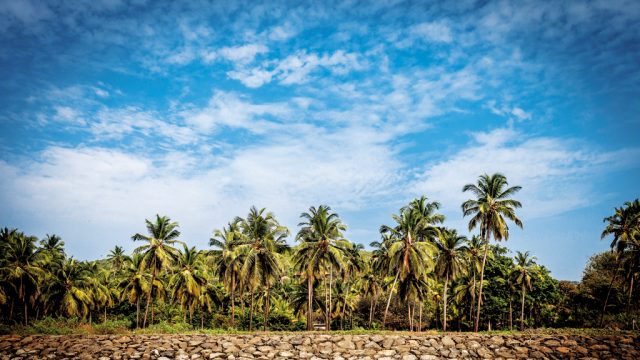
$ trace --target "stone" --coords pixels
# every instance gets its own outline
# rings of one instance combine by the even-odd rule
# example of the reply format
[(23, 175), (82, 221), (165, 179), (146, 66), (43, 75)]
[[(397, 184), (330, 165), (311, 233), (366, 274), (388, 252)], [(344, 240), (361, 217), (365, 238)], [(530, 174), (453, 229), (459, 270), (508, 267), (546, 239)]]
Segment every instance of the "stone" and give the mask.
[(492, 336), (490, 339), (491, 343), (495, 345), (502, 346), (505, 342), (504, 338), (500, 336)]
[(548, 340), (544, 342), (545, 345), (554, 347), (559, 346), (561, 345), (559, 341), (555, 340)]
[(444, 336), (441, 341), (444, 346), (447, 347), (453, 347), (456, 345), (454, 341), (448, 336)]
[(561, 353), (563, 354), (567, 354), (571, 352), (571, 350), (569, 348), (562, 346), (555, 348), (556, 351)]
[(354, 343), (352, 341), (348, 340), (341, 340), (343, 341), (339, 341), (336, 345), (341, 348), (350, 350), (354, 350), (356, 347)]

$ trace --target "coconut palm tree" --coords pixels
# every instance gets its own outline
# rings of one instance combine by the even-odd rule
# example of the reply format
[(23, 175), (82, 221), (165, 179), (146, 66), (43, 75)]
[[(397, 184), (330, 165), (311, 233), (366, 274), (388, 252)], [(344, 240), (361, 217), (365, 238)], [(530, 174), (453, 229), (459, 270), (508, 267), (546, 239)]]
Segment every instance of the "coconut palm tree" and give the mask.
[(136, 304), (136, 328), (140, 327), (140, 303), (145, 294), (149, 294), (150, 282), (148, 275), (144, 272), (143, 263), (143, 254), (134, 254), (132, 257), (128, 258), (125, 264), (123, 275), (123, 279), (119, 282), (118, 287), (123, 290), (120, 293), (122, 300), (127, 299), (131, 305)]
[(125, 253), (123, 248), (119, 246), (115, 246), (113, 250), (110, 250), (109, 255), (108, 253), (107, 258), (116, 272), (119, 272), (125, 264), (125, 263), (127, 256)]
[(147, 243), (135, 249), (133, 253), (138, 253), (143, 254), (141, 267), (151, 270), (151, 278), (150, 285), (147, 296), (147, 302), (143, 319), (143, 327), (146, 327), (148, 313), (152, 302), (152, 297), (153, 289), (156, 285), (156, 281), (160, 272), (168, 268), (176, 259), (178, 255), (178, 250), (173, 246), (177, 243), (181, 243), (178, 239), (180, 235), (179, 226), (178, 222), (172, 222), (169, 217), (156, 215), (155, 223), (149, 220), (145, 220), (147, 229), (149, 235), (144, 235), (137, 233), (131, 237), (133, 241), (143, 241)]
[(237, 245), (241, 235), (237, 226), (237, 224), (229, 223), (226, 228), (219, 230), (215, 230), (213, 236), (210, 240), (209, 244), (216, 248), (214, 255), (214, 271), (218, 278), (225, 286), (230, 293), (231, 298), (232, 316), (232, 326), (235, 326), (235, 312), (236, 290), (240, 282), (240, 277), (242, 268), (245, 258), (244, 254), (240, 250)]
[(88, 315), (93, 305), (93, 300), (91, 288), (91, 274), (86, 264), (80, 263), (73, 259), (68, 259), (53, 271), (53, 276), (47, 284), (46, 292), (48, 295), (48, 301), (55, 303), (60, 314), (69, 317), (79, 317), (83, 318)]
[(611, 280), (601, 313), (600, 322), (600, 326), (602, 326), (612, 287), (616, 277), (623, 257), (626, 250), (640, 243), (640, 199), (637, 199), (632, 202), (626, 202), (623, 207), (617, 208), (612, 216), (607, 217), (602, 220), (608, 224), (600, 235), (602, 239), (612, 234), (613, 238), (610, 247), (616, 254), (616, 268)]
[[(295, 239), (300, 242), (295, 251), (293, 259), (295, 268), (302, 273), (307, 283), (307, 330), (313, 330), (313, 288), (315, 280), (323, 273), (334, 270), (342, 271), (345, 262), (344, 258), (348, 243), (343, 237), (342, 232), (347, 229), (340, 219), (338, 214), (331, 211), (330, 207), (323, 204), (318, 207), (312, 206), (308, 212), (304, 212), (299, 217), (304, 220), (299, 223), (300, 229)], [(330, 300), (326, 305), (325, 313), (327, 317), (325, 321), (328, 330), (330, 311)]]
[(40, 265), (35, 243), (37, 238), (31, 236), (27, 236), (19, 232), (5, 228), (0, 235), (3, 258), (0, 269), (0, 276), (11, 288), (18, 299), (23, 303), (24, 326), (28, 324), (28, 305), (33, 302), (39, 291), (39, 283), (38, 279), (44, 276), (44, 271)]
[(186, 314), (189, 313), (191, 324), (193, 320), (193, 313), (203, 290), (207, 283), (204, 267), (204, 256), (202, 252), (197, 250), (193, 247), (189, 248), (183, 244), (183, 251), (179, 253), (175, 266), (175, 271), (170, 280), (169, 287), (173, 290), (172, 297), (174, 301), (179, 302), (183, 313), (183, 317), (186, 321)]
[(521, 316), (520, 318), (521, 330), (524, 330), (524, 311), (526, 290), (532, 290), (532, 279), (534, 272), (534, 267), (536, 258), (530, 255), (529, 251), (523, 253), (518, 251), (515, 257), (516, 266), (512, 273), (514, 280), (514, 285), (521, 287)]
[(410, 274), (418, 280), (433, 266), (432, 255), (436, 252), (432, 241), (437, 235), (439, 231), (433, 224), (442, 221), (442, 216), (432, 216), (432, 211), (440, 207), (436, 202), (422, 208), (432, 210), (426, 214), (417, 206), (420, 202), (413, 201), (409, 206), (403, 207), (398, 215), (391, 215), (397, 225), (393, 226), (382, 225), (379, 233), (390, 235), (385, 245), (388, 249), (388, 271), (395, 269), (395, 276), (393, 284), (390, 290), (383, 319), (383, 329), (386, 322), (386, 317), (393, 293), (398, 279), (403, 280)]
[(443, 297), (443, 330), (447, 332), (447, 305), (448, 287), (449, 281), (454, 281), (465, 272), (466, 258), (466, 237), (458, 235), (455, 230), (443, 229), (440, 234), (435, 243), (438, 250), (435, 261), (435, 272), (439, 277), (444, 278)]
[(64, 249), (65, 244), (60, 237), (54, 234), (52, 235), (47, 234), (45, 238), (40, 241), (40, 247), (37, 251), (43, 255), (49, 257), (48, 262), (61, 262), (66, 257)]
[(242, 237), (238, 242), (238, 248), (245, 253), (245, 260), (242, 268), (241, 275), (252, 291), (252, 300), (256, 288), (262, 286), (266, 287), (266, 300), (264, 306), (264, 320), (263, 327), (265, 331), (268, 323), (270, 291), (274, 281), (278, 279), (282, 270), (278, 258), (278, 254), (288, 250), (285, 240), (289, 233), (287, 228), (279, 224), (274, 215), (263, 208), (259, 210), (255, 207), (252, 207), (246, 219), (238, 218), (234, 222), (241, 231)]
[(505, 219), (510, 220), (522, 228), (522, 222), (516, 215), (516, 209), (521, 207), (521, 202), (510, 198), (520, 190), (520, 186), (508, 187), (508, 182), (504, 175), (497, 173), (492, 175), (485, 174), (480, 176), (476, 184), (468, 184), (463, 187), (463, 192), (471, 192), (476, 198), (465, 201), (462, 205), (463, 216), (472, 216), (469, 222), (469, 232), (479, 226), (484, 245), (484, 252), (480, 275), (480, 282), (474, 331), (478, 331), (482, 300), (482, 295), (484, 276), (484, 270), (489, 249), (489, 242), (492, 237), (495, 241), (508, 240), (509, 236), (509, 228)]
[(374, 310), (379, 296), (382, 290), (382, 280), (378, 274), (371, 269), (369, 269), (364, 275), (362, 279), (362, 285), (363, 295), (369, 297), (370, 301), (369, 316), (369, 329), (373, 328), (372, 327)]

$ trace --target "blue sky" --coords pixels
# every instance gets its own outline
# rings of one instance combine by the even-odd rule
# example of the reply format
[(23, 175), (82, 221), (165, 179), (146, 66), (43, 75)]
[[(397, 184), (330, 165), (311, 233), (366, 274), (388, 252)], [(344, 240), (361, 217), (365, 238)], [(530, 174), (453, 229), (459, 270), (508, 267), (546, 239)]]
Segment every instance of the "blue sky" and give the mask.
[(460, 189), (483, 173), (503, 172), (513, 185), (521, 185), (523, 230), (513, 230), (507, 246), (513, 250), (529, 250), (560, 279), (579, 279), (589, 255), (607, 248), (609, 242), (599, 240), (603, 219), (616, 207), (639, 196), (640, 162), (640, 64), (640, 4), (636, 1), (453, 1), (448, 3), (388, 1), (359, 2), (205, 1), (171, 2), (136, 0), (68, 1), (2, 0), (0, 6), (0, 226), (16, 227), (42, 237), (46, 233), (61, 234), (71, 255), (84, 260), (103, 256), (116, 244), (132, 250), (131, 234), (144, 230), (144, 220), (160, 212), (180, 222), (185, 242), (204, 248), (212, 231), (254, 205), (268, 208), (295, 233), (300, 211), (324, 202), (338, 212), (349, 226), (347, 237), (364, 245), (379, 238), (377, 228), (408, 200), (423, 194), (442, 203), (448, 226), (467, 232), (459, 206), (467, 197)]

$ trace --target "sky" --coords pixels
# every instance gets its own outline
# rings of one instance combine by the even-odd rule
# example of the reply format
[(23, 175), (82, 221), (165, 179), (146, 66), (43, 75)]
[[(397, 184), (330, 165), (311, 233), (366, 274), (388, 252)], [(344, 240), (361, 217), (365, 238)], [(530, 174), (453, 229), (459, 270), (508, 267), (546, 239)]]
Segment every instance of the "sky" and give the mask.
[(295, 235), (300, 214), (313, 205), (328, 204), (348, 225), (347, 239), (366, 245), (379, 239), (380, 224), (391, 224), (391, 215), (413, 198), (424, 195), (440, 204), (448, 226), (470, 235), (459, 205), (471, 196), (461, 189), (484, 173), (502, 172), (511, 184), (523, 186), (517, 197), (524, 206), (518, 211), (525, 229), (512, 228), (507, 245), (512, 251), (529, 251), (559, 279), (579, 280), (590, 255), (608, 249), (609, 241), (600, 239), (604, 219), (616, 207), (639, 196), (640, 164), (640, 2), (631, 0), (579, 1), (299, 1), (180, 1), (106, 0), (68, 1), (0, 0), (0, 223), (40, 237), (54, 233), (63, 237), (69, 254), (80, 259), (102, 258), (117, 244), (130, 251), (137, 246), (130, 236), (145, 230), (143, 222), (159, 213), (179, 222), (185, 243), (206, 249), (212, 232), (253, 206), (268, 208)]

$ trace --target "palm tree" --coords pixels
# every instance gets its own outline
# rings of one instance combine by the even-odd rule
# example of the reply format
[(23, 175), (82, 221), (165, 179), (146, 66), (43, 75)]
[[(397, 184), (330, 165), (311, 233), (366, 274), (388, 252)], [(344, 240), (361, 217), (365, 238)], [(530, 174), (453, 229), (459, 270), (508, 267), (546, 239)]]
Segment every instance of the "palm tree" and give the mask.
[(516, 266), (512, 273), (514, 278), (514, 285), (521, 285), (521, 316), (520, 318), (521, 330), (524, 330), (524, 316), (525, 296), (527, 289), (532, 290), (532, 281), (531, 283), (536, 258), (531, 256), (528, 251), (523, 253), (518, 251), (515, 258)]
[(123, 277), (118, 286), (122, 290), (120, 294), (122, 299), (127, 299), (130, 304), (136, 304), (136, 328), (140, 327), (140, 303), (144, 295), (149, 292), (150, 285), (148, 277), (143, 271), (143, 254), (134, 254), (132, 257), (127, 259)]
[(14, 230), (10, 230), (5, 228), (0, 235), (2, 241), (1, 250), (3, 254), (3, 261), (0, 268), (1, 277), (7, 282), (23, 305), (24, 325), (28, 324), (28, 303), (33, 301), (39, 292), (38, 279), (45, 274), (38, 261), (38, 255), (35, 244), (36, 238), (31, 236), (27, 236)]
[(125, 253), (123, 248), (119, 246), (115, 246), (113, 250), (110, 250), (109, 255), (108, 253), (107, 258), (110, 262), (114, 269), (118, 272), (121, 270), (125, 263), (127, 256)]
[[(476, 305), (477, 294), (478, 292), (476, 278), (477, 278), (477, 274), (481, 272), (484, 250), (483, 241), (479, 236), (475, 235), (468, 240), (467, 249), (467, 260), (468, 266), (471, 272), (471, 283), (469, 288), (471, 297), (471, 303), (470, 308), (469, 321), (473, 322), (473, 311)], [(493, 259), (494, 255), (490, 248), (487, 254), (488, 260)]]
[(611, 280), (610, 284), (601, 314), (600, 323), (601, 327), (604, 321), (604, 317), (613, 284), (618, 273), (620, 263), (624, 253), (627, 249), (632, 248), (634, 244), (640, 243), (640, 199), (637, 199), (632, 202), (625, 202), (624, 207), (616, 208), (612, 216), (607, 217), (602, 220), (608, 224), (600, 235), (602, 239), (612, 234), (613, 238), (610, 246), (612, 250), (616, 252), (616, 268)]
[(474, 331), (478, 332), (479, 321), (482, 302), (482, 295), (484, 276), (484, 271), (489, 245), (489, 241), (492, 237), (495, 241), (508, 240), (509, 236), (509, 230), (505, 218), (511, 220), (519, 227), (523, 227), (521, 220), (516, 216), (515, 209), (522, 207), (520, 202), (509, 197), (521, 190), (520, 186), (508, 187), (508, 182), (504, 175), (497, 173), (490, 176), (486, 174), (480, 176), (476, 184), (468, 184), (463, 187), (463, 193), (468, 191), (474, 194), (476, 198), (465, 201), (462, 205), (463, 216), (472, 216), (469, 222), (469, 232), (479, 226), (484, 245), (484, 252), (480, 275), (480, 282)]
[(66, 257), (64, 249), (65, 244), (60, 237), (54, 234), (52, 235), (47, 234), (45, 238), (40, 241), (40, 248), (38, 252), (50, 257), (49, 262), (60, 262)]
[(447, 332), (447, 293), (449, 281), (454, 281), (465, 272), (465, 255), (467, 248), (465, 244), (467, 239), (463, 236), (459, 236), (455, 230), (442, 229), (436, 243), (438, 251), (435, 262), (435, 272), (439, 277), (444, 278), (443, 299), (443, 330)]
[(373, 319), (373, 314), (379, 294), (381, 293), (382, 288), (381, 284), (381, 280), (378, 274), (371, 269), (365, 273), (362, 279), (362, 285), (363, 295), (370, 297), (369, 322), (369, 329), (373, 328), (372, 327)]
[(47, 286), (46, 292), (48, 295), (48, 300), (56, 304), (61, 314), (68, 317), (79, 317), (83, 318), (88, 315), (93, 304), (93, 300), (91, 290), (91, 275), (86, 264), (80, 263), (73, 259), (68, 259), (53, 271), (53, 276)]
[(177, 243), (181, 243), (178, 239), (181, 233), (177, 229), (179, 226), (177, 222), (171, 222), (169, 217), (156, 215), (155, 223), (145, 219), (147, 229), (149, 236), (144, 235), (137, 233), (131, 237), (133, 241), (144, 241), (148, 243), (135, 249), (133, 253), (138, 253), (143, 254), (141, 267), (151, 270), (152, 275), (150, 283), (151, 285), (148, 290), (146, 307), (143, 320), (143, 327), (146, 327), (148, 312), (152, 302), (152, 294), (159, 272), (168, 268), (177, 258), (178, 251), (172, 246)]
[(443, 221), (445, 217), (432, 213), (440, 207), (437, 202), (422, 205), (427, 202), (421, 199), (412, 201), (409, 206), (402, 207), (399, 215), (391, 215), (396, 223), (394, 227), (383, 225), (380, 229), (381, 234), (389, 234), (387, 246), (389, 259), (387, 272), (392, 269), (396, 270), (395, 278), (390, 291), (383, 319), (383, 329), (386, 322), (386, 318), (395, 286), (399, 278), (403, 280), (410, 274), (418, 280), (433, 265), (432, 256), (435, 252), (435, 248), (431, 240), (435, 238), (439, 231), (433, 224)]
[(193, 320), (194, 305), (197, 305), (203, 289), (206, 285), (207, 281), (203, 263), (204, 257), (202, 252), (196, 250), (195, 247), (189, 248), (183, 244), (183, 250), (179, 255), (176, 262), (176, 271), (171, 278), (170, 283), (170, 287), (173, 291), (172, 296), (175, 301), (179, 301), (183, 311), (183, 315), (185, 320), (188, 311), (190, 318), (190, 324)]
[(242, 268), (245, 258), (243, 253), (239, 251), (237, 244), (240, 239), (240, 234), (236, 224), (229, 223), (227, 227), (220, 230), (215, 230), (213, 236), (210, 240), (209, 245), (218, 248), (214, 256), (215, 266), (214, 270), (219, 279), (225, 286), (230, 293), (231, 298), (232, 316), (232, 326), (235, 326), (235, 305), (236, 297), (235, 292), (240, 282), (240, 277)]
[(289, 249), (285, 241), (289, 233), (288, 229), (277, 222), (274, 215), (263, 208), (259, 210), (255, 207), (252, 207), (246, 219), (238, 218), (234, 221), (242, 233), (242, 238), (238, 243), (239, 250), (244, 251), (246, 255), (241, 274), (244, 280), (252, 290), (252, 304), (253, 302), (253, 291), (258, 285), (265, 286), (267, 295), (264, 307), (264, 326), (265, 331), (268, 323), (270, 290), (274, 280), (278, 280), (281, 270), (277, 255)]
[[(316, 278), (323, 272), (335, 268), (341, 272), (343, 268), (345, 249), (347, 242), (343, 238), (342, 231), (346, 230), (346, 226), (342, 222), (337, 213), (331, 212), (331, 207), (324, 205), (310, 207), (309, 211), (299, 215), (304, 220), (298, 225), (302, 227), (295, 238), (301, 243), (296, 249), (293, 260), (295, 268), (303, 274), (307, 283), (307, 330), (313, 330), (313, 285)], [(329, 323), (330, 305), (329, 300), (325, 313), (327, 317), (325, 321), (328, 330)]]

